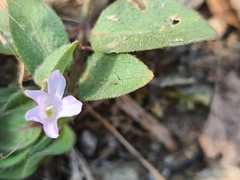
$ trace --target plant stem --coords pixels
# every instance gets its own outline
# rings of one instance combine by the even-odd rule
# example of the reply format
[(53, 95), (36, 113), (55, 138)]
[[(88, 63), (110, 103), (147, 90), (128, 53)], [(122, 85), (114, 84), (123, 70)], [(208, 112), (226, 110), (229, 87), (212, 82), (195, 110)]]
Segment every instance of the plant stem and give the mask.
[[(87, 55), (87, 52), (85, 51), (75, 51), (74, 57), (74, 61), (73, 66), (70, 73), (70, 79), (67, 88), (67, 93), (74, 93), (75, 88), (84, 70), (84, 63), (86, 59)], [(79, 44), (83, 45), (87, 44), (88, 40), (88, 35), (90, 31), (89, 20), (90, 14), (91, 0), (84, 0), (82, 7), (81, 16), (79, 17), (80, 21), (79, 20), (80, 24), (79, 26), (81, 27), (78, 36)]]

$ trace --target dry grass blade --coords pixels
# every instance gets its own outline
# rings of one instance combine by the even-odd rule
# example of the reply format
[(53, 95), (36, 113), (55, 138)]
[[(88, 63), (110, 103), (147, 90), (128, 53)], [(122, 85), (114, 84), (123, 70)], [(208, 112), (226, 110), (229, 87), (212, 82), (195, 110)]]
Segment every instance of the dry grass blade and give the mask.
[(152, 166), (135, 148), (117, 131), (108, 121), (95, 111), (93, 110), (91, 106), (86, 103), (84, 103), (84, 106), (87, 107), (87, 108), (91, 115), (92, 115), (98, 120), (116, 137), (117, 137), (120, 142), (125, 146), (127, 150), (133, 154), (140, 162), (145, 168), (149, 170), (156, 179), (157, 180), (165, 180), (165, 178), (159, 173), (157, 169)]

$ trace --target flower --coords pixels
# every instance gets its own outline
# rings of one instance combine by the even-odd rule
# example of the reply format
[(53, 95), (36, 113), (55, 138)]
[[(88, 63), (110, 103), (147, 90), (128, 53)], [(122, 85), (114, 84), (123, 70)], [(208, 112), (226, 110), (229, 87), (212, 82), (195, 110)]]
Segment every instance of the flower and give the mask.
[(35, 107), (26, 112), (25, 117), (26, 121), (35, 121), (43, 124), (43, 128), (47, 136), (51, 138), (56, 138), (59, 136), (59, 132), (57, 124), (57, 119), (64, 117), (70, 117), (76, 115), (80, 113), (82, 109), (82, 103), (74, 97), (70, 95), (63, 98), (64, 90), (66, 86), (66, 81), (64, 77), (59, 70), (54, 70), (50, 75), (48, 79), (48, 93), (44, 91), (38, 90), (25, 90), (26, 95), (32, 99), (37, 102), (38, 106)]

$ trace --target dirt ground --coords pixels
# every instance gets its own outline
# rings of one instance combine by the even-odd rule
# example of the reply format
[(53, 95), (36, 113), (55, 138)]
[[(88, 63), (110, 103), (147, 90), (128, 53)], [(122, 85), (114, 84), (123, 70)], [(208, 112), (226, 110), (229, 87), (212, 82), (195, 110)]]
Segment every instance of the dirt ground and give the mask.
[[(202, 0), (181, 1), (184, 5), (195, 10), (213, 25), (218, 33), (216, 40), (191, 44), (177, 47), (172, 47), (149, 51), (132, 53), (148, 65), (154, 73), (154, 79), (143, 88), (122, 97), (89, 103), (95, 112), (112, 124), (115, 129), (152, 165), (167, 179), (172, 180), (240, 180), (240, 173), (238, 168), (239, 162), (240, 141), (238, 133), (239, 122), (240, 88), (239, 71), (240, 43), (239, 39), (240, 21), (238, 1), (227, 1), (227, 7), (224, 0), (218, 2), (221, 11), (215, 11), (218, 7), (213, 0), (206, 1)], [(71, 125), (76, 133), (76, 141), (75, 150), (83, 163), (78, 170), (73, 170), (77, 163), (73, 163), (74, 158), (70, 153), (55, 157), (48, 164), (41, 167), (30, 179), (80, 179), (91, 180), (91, 176), (86, 176), (86, 172), (92, 173), (95, 180), (154, 180), (153, 176), (149, 172), (102, 123), (85, 106), (83, 111)], [(17, 63), (13, 57), (0, 55), (0, 87), (8, 87), (14, 81), (17, 75)], [(102, 8), (109, 2), (104, 0)]]

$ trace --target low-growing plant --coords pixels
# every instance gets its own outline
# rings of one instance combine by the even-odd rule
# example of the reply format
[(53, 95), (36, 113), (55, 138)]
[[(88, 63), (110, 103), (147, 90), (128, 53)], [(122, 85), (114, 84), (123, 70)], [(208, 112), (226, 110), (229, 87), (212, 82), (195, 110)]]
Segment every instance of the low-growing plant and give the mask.
[[(75, 88), (79, 89), (77, 97), (82, 101), (95, 101), (101, 99), (117, 97), (131, 92), (147, 84), (153, 77), (152, 71), (141, 61), (128, 52), (148, 50), (188, 44), (194, 42), (212, 39), (215, 37), (215, 31), (197, 13), (183, 7), (173, 0), (118, 0), (106, 8), (101, 14), (93, 28), (82, 28), (78, 39), (70, 44), (64, 25), (54, 11), (41, 0), (7, 0), (7, 4), (2, 1), (0, 9), (0, 53), (5, 54), (15, 55), (19, 61), (20, 67), (24, 67), (32, 76), (33, 81), (40, 87), (24, 87), (20, 85), (0, 90), (0, 179), (22, 179), (31, 175), (45, 158), (63, 153), (69, 150), (74, 145), (74, 133), (68, 125), (69, 120), (81, 111), (82, 103), (71, 95), (63, 97), (66, 85), (66, 81), (62, 74), (68, 72), (69, 76), (67, 83), (66, 93), (73, 94)], [(90, 10), (80, 17), (81, 27), (90, 27)], [(83, 49), (73, 58), (77, 46), (87, 46), (89, 42), (91, 46), (85, 49), (90, 49), (93, 53), (88, 53)], [(84, 62), (85, 66), (83, 70), (79, 62)], [(91, 1), (83, 1), (88, 4)]]

